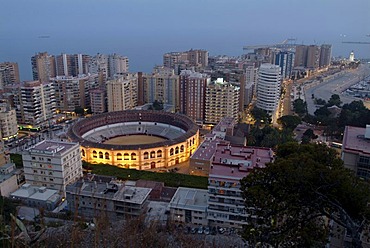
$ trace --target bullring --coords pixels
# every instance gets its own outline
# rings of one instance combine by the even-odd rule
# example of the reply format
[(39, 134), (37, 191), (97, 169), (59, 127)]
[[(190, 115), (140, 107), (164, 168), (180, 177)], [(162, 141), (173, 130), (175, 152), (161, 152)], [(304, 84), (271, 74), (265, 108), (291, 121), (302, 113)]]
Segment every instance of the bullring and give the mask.
[[(197, 125), (187, 117), (183, 115), (158, 111), (128, 110), (126, 111), (110, 112), (83, 119), (74, 124), (69, 130), (67, 135), (72, 142), (79, 142), (81, 149), (81, 156), (84, 161), (92, 163), (102, 163), (109, 164), (125, 168), (144, 170), (156, 168), (169, 167), (187, 161), (191, 155), (197, 148), (199, 144), (199, 130)], [(109, 140), (119, 137), (128, 136), (132, 135), (143, 135), (149, 138), (153, 136), (161, 138), (163, 141), (143, 144), (109, 144)]]

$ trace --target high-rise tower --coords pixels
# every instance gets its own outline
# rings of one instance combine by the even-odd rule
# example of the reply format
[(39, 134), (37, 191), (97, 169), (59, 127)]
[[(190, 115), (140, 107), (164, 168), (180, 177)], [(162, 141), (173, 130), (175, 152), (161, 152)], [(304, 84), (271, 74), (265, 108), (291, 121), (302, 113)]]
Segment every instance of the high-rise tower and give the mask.
[(266, 64), (262, 64), (259, 69), (258, 75), (257, 92), (257, 107), (261, 109), (265, 110), (271, 114), (275, 112), (278, 106), (281, 88), (281, 70), (278, 65)]

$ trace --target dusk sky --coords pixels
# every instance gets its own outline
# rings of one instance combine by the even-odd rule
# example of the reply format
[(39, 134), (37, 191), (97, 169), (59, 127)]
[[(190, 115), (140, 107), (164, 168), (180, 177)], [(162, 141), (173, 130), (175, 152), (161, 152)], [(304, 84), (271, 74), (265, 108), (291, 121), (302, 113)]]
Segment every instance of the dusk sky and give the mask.
[[(352, 49), (356, 56), (370, 58), (370, 45), (341, 44), (342, 41), (370, 41), (366, 35), (370, 34), (370, 0), (364, 0), (242, 0), (135, 0), (129, 1), (119, 0), (5, 0), (0, 5), (0, 62), (8, 61), (20, 63), (21, 80), (32, 80), (30, 57), (38, 52), (46, 51), (51, 54), (70, 53), (82, 53), (92, 55), (99, 53), (116, 53), (130, 57), (130, 71), (139, 71), (150, 72), (155, 64), (161, 64), (163, 53), (173, 51), (183, 51), (191, 48), (208, 50), (212, 56), (222, 54), (235, 56), (243, 54), (243, 45), (270, 44), (281, 42), (287, 38), (296, 38), (299, 44), (319, 44), (326, 43), (333, 44), (333, 56), (347, 56)], [(38, 38), (41, 36), (50, 36), (50, 38)]]

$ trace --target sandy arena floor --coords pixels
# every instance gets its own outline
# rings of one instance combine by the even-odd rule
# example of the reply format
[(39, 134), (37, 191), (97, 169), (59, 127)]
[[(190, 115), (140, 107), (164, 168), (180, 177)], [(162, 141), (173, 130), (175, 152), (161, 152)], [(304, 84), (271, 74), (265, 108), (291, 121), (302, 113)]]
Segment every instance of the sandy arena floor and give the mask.
[(104, 142), (104, 144), (123, 145), (130, 145), (147, 144), (159, 142), (167, 140), (166, 139), (159, 137), (155, 136), (143, 135), (130, 135), (128, 136), (122, 136), (113, 138), (108, 140)]

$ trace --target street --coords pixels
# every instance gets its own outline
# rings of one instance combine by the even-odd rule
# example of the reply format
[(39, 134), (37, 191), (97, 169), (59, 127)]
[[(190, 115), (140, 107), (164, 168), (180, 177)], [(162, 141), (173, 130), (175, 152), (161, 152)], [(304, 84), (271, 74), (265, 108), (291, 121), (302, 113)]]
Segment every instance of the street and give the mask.
[(313, 115), (316, 109), (316, 105), (314, 103), (314, 99), (312, 99), (312, 93), (316, 99), (321, 99), (328, 101), (333, 94), (338, 94), (343, 104), (351, 102), (355, 100), (361, 100), (363, 99), (353, 97), (345, 96), (341, 94), (344, 91), (349, 87), (361, 81), (364, 76), (370, 75), (370, 64), (361, 64), (356, 70), (352, 70), (342, 73), (337, 74), (331, 79), (325, 82), (319, 83), (319, 82), (308, 84), (304, 86), (305, 96), (305, 100), (307, 104), (308, 113)]

